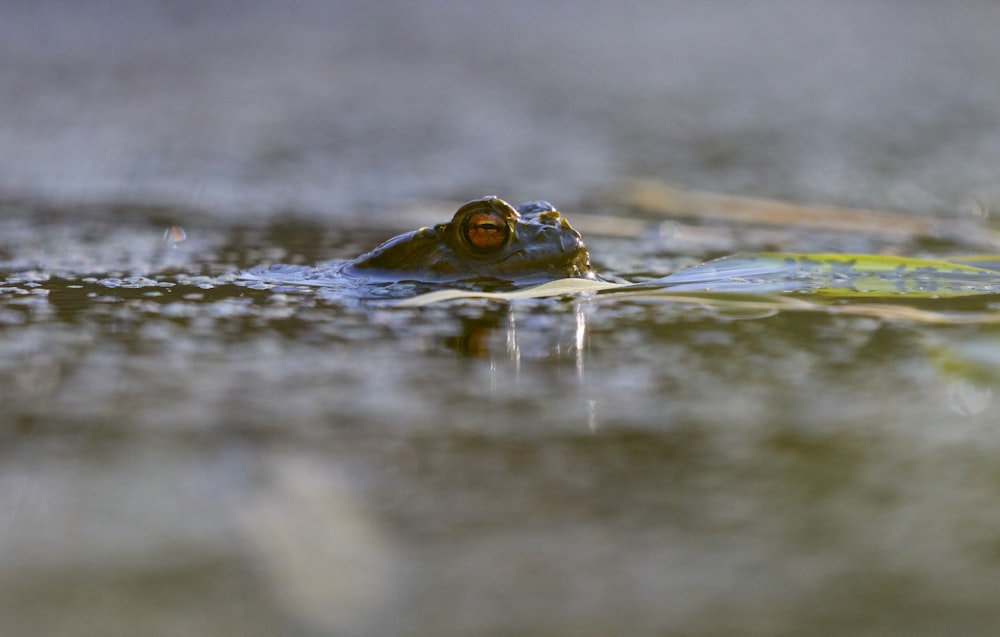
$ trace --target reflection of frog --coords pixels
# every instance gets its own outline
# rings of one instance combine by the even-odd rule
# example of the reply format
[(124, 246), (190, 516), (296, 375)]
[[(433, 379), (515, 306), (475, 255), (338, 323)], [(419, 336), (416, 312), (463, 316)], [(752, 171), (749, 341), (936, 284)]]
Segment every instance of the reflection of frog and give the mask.
[(450, 222), (417, 230), (396, 237), (345, 265), (341, 270), (342, 274), (377, 281), (411, 280), (422, 281), (450, 281), (487, 278), (523, 283), (570, 277), (593, 277), (587, 250), (579, 235), (550, 203), (542, 201), (526, 202), (516, 209), (498, 197), (486, 197), (463, 204)]

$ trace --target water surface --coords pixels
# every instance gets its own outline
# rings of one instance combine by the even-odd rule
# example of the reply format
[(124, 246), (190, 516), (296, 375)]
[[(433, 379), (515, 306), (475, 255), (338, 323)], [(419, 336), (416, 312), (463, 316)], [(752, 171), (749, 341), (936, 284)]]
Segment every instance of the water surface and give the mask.
[[(454, 202), (494, 194), (510, 201), (551, 199), (584, 234), (600, 272), (641, 281), (738, 251), (865, 252), (930, 257), (995, 251), (1000, 107), (998, 7), (987, 0), (955, 3), (777, 0), (755, 3), (509, 1), (493, 8), (466, 2), (72, 2), (0, 2), (0, 600), (4, 629), (12, 635), (435, 635), (993, 635), (1000, 620), (1000, 473), (997, 469), (1000, 334), (992, 324), (941, 325), (874, 315), (728, 310), (660, 299), (553, 298), (504, 303), (474, 300), (408, 309), (313, 287), (256, 285), (237, 279), (239, 270), (261, 264), (308, 265), (356, 256), (394, 234), (450, 219)], [(677, 217), (614, 194), (632, 177), (734, 195), (894, 211), (897, 229), (727, 219), (710, 205)], [(1000, 298), (887, 300), (931, 311), (996, 313)]]
[[(572, 297), (512, 302), (461, 301), (415, 309), (360, 302), (314, 287), (266, 286), (237, 279), (239, 269), (264, 261), (298, 262), (350, 256), (363, 237), (300, 223), (273, 228), (187, 227), (187, 241), (165, 244), (157, 215), (128, 223), (65, 216), (46, 220), (8, 215), (0, 308), (3, 397), (3, 613), (24, 630), (90, 635), (92, 626), (126, 632), (153, 621), (168, 635), (191, 629), (219, 634), (502, 634), (607, 634), (627, 626), (630, 633), (836, 634), (863, 626), (865, 635), (902, 627), (921, 635), (957, 625), (988, 626), (996, 619), (997, 554), (996, 389), (1000, 359), (995, 326), (932, 326), (872, 318), (789, 313), (741, 314), (661, 301)], [(651, 239), (596, 239), (591, 243), (595, 260), (667, 268), (683, 258)], [(938, 309), (990, 309), (997, 301), (986, 299), (925, 301)]]

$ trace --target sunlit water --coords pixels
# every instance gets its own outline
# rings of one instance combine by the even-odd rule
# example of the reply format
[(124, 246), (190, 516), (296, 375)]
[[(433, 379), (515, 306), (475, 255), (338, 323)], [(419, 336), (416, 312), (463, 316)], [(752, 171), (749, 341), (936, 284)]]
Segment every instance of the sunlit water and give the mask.
[[(345, 233), (292, 224), (283, 230), (221, 227), (166, 236), (156, 221), (127, 224), (66, 218), (46, 226), (16, 215), (5, 220), (0, 311), (3, 459), (0, 465), (0, 585), (3, 615), (27, 634), (93, 635), (97, 631), (140, 632), (153, 621), (168, 634), (618, 634), (786, 634), (936, 634), (945, 627), (968, 626), (975, 634), (1000, 619), (993, 594), (1000, 582), (996, 406), (1000, 345), (994, 326), (938, 327), (872, 318), (772, 312), (741, 314), (667, 302), (585, 296), (512, 302), (464, 301), (407, 309), (310, 286), (265, 285), (239, 278), (241, 269), (263, 262), (307, 262), (351, 256), (363, 247)], [(641, 255), (616, 254), (626, 243), (597, 239), (592, 250), (598, 262), (638, 260), (648, 267), (670, 267), (677, 256), (638, 241)]]

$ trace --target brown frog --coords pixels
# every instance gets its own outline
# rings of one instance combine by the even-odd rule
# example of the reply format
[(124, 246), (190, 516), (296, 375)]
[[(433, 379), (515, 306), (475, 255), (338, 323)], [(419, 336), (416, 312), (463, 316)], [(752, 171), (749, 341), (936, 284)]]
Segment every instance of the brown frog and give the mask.
[(493, 279), (518, 283), (528, 283), (568, 277), (594, 278), (587, 250), (579, 234), (550, 203), (543, 201), (526, 202), (516, 208), (493, 195), (467, 202), (458, 209), (450, 222), (402, 234), (344, 265), (339, 273), (372, 281), (425, 281), (432, 282), (480, 279)]

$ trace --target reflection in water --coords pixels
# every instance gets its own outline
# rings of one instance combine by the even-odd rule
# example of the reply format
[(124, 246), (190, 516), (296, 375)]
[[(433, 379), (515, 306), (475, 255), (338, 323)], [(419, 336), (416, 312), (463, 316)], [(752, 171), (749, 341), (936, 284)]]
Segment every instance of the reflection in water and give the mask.
[(585, 356), (587, 329), (587, 317), (584, 302), (577, 302), (574, 306), (574, 315), (576, 322), (574, 349), (578, 382), (586, 395), (588, 430), (593, 433), (597, 430), (597, 399), (590, 397), (591, 393), (586, 391), (587, 385), (585, 370)]
[(507, 319), (506, 342), (506, 352), (509, 359), (513, 364), (515, 372), (515, 378), (519, 377), (521, 365), (521, 346), (518, 340), (517, 323), (516, 315), (514, 311), (514, 306), (508, 307)]
[(445, 345), (463, 357), (478, 359), (490, 359), (495, 353), (495, 348), (492, 342), (501, 324), (501, 313), (493, 311), (488, 311), (473, 317), (463, 316), (459, 318), (461, 327), (459, 333), (453, 336), (446, 336), (443, 340)]
[(597, 431), (597, 402), (588, 386), (586, 371), (588, 300), (580, 299), (572, 301), (572, 312), (554, 311), (551, 304), (518, 303), (492, 304), (476, 315), (461, 317), (459, 334), (442, 339), (447, 347), (464, 357), (489, 361), (491, 396), (498, 397), (506, 386), (505, 380), (520, 381), (524, 361), (543, 361), (556, 362), (572, 360), (576, 388), (585, 402), (589, 432)]
[[(594, 306), (588, 299), (578, 299), (565, 304), (514, 301), (506, 304), (468, 305), (478, 312), (462, 317), (459, 334), (444, 339), (449, 347), (464, 357), (488, 361), (490, 377), (490, 396), (497, 399), (508, 397), (512, 383), (535, 382), (539, 374), (550, 374), (548, 365), (573, 364), (572, 390), (562, 389), (561, 400), (575, 403), (586, 416), (588, 432), (597, 432), (600, 426), (599, 407), (609, 396), (607, 379), (588, 379), (588, 310)], [(851, 365), (857, 370), (881, 368), (887, 365), (928, 367), (936, 371), (936, 395), (943, 409), (968, 417), (987, 413), (993, 406), (994, 387), (1000, 379), (1000, 348), (987, 341), (974, 346), (945, 345), (921, 339), (914, 341), (905, 339), (894, 345), (884, 340), (885, 332), (880, 323), (856, 321), (842, 335), (843, 345), (851, 344), (853, 355), (844, 350), (831, 354), (831, 361), (847, 362), (854, 355)], [(715, 366), (719, 356), (732, 357), (733, 367), (745, 369), (740, 374), (740, 382), (748, 372), (741, 358), (764, 355), (771, 359), (772, 370), (761, 373), (781, 376), (782, 360), (793, 360), (795, 351), (805, 352), (824, 343), (810, 332), (816, 326), (807, 321), (784, 335), (793, 339), (787, 342), (775, 341), (762, 352), (743, 354), (733, 351), (728, 354), (714, 346), (714, 331), (703, 332), (698, 327), (690, 337), (683, 334), (683, 324), (672, 325), (673, 338), (697, 365)], [(810, 394), (801, 391), (797, 380), (792, 384), (796, 389), (784, 398), (793, 402), (807, 401)], [(774, 330), (765, 327), (767, 319), (778, 314), (770, 313), (765, 316), (754, 316), (749, 322), (769, 332)], [(729, 314), (703, 309), (712, 318), (729, 323), (733, 317)], [(782, 322), (799, 323), (792, 313), (784, 313)], [(809, 358), (811, 365), (819, 364), (819, 359)], [(645, 338), (660, 338), (655, 334), (647, 333)], [(775, 353), (784, 355), (784, 359), (773, 359)], [(881, 337), (873, 342), (873, 330)], [(731, 333), (723, 342), (731, 343)], [(895, 354), (891, 353), (898, 345), (901, 349)]]

